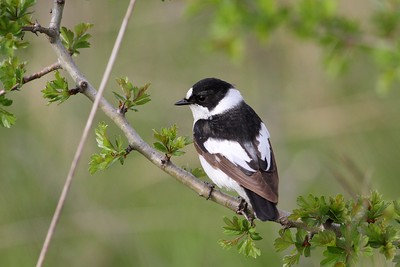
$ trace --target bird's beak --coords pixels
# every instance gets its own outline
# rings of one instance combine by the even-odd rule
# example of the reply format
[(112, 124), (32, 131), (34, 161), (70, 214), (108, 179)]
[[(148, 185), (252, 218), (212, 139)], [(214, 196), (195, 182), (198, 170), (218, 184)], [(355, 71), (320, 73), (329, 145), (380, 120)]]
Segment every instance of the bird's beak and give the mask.
[(175, 103), (175, 105), (179, 106), (184, 105), (188, 105), (192, 104), (190, 101), (185, 98), (182, 99)]

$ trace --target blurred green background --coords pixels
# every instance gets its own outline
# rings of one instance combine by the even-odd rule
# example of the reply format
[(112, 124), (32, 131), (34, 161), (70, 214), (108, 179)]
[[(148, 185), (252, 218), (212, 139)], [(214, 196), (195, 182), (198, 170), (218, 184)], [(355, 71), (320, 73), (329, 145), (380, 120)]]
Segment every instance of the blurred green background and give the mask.
[[(349, 71), (339, 77), (329, 76), (323, 67), (320, 48), (312, 43), (298, 40), (283, 30), (276, 32), (266, 45), (250, 37), (241, 60), (235, 62), (225, 54), (211, 50), (207, 44), (210, 15), (203, 11), (189, 17), (186, 1), (138, 1), (105, 96), (115, 104), (111, 91), (119, 89), (113, 79), (126, 75), (133, 83), (140, 85), (151, 82), (150, 92), (152, 101), (127, 115), (133, 126), (147, 142), (153, 143), (152, 130), (178, 123), (181, 135), (191, 135), (192, 117), (190, 110), (172, 105), (183, 97), (192, 84), (205, 77), (217, 77), (235, 84), (247, 101), (265, 121), (270, 131), (280, 173), (280, 208), (286, 210), (295, 209), (297, 196), (312, 193), (318, 195), (334, 195), (341, 193), (350, 198), (349, 192), (368, 193), (368, 185), (384, 194), (385, 199), (397, 199), (399, 195), (398, 174), (400, 170), (400, 93), (398, 89), (381, 96), (375, 89), (376, 70), (370, 60), (361, 56), (355, 58)], [(93, 130), (80, 164), (44, 266), (280, 266), (284, 253), (274, 253), (273, 242), (280, 227), (274, 223), (258, 223), (258, 230), (264, 239), (259, 244), (263, 255), (255, 260), (241, 256), (235, 251), (223, 250), (216, 242), (222, 238), (222, 217), (234, 215), (229, 210), (203, 199), (151, 164), (139, 154), (132, 153), (123, 166), (115, 165), (106, 171), (90, 175), (87, 170), (90, 155), (97, 151)], [(35, 264), (92, 102), (79, 95), (58, 106), (54, 104), (47, 106), (40, 92), (45, 83), (45, 78), (25, 85), (21, 91), (8, 95), (15, 101), (11, 110), (19, 119), (12, 129), (0, 128), (0, 266), (31, 266)], [(98, 86), (127, 5), (127, 1), (88, 1), (66, 1), (62, 25), (71, 28), (80, 21), (94, 23), (90, 49), (84, 49), (75, 61), (93, 85)], [(45, 37), (26, 33), (25, 37), (33, 46), (22, 55), (29, 62), (28, 74), (55, 62), (56, 58)], [(342, 7), (350, 15), (362, 19), (371, 7), (360, 0), (354, 0)], [(34, 18), (44, 25), (49, 22), (51, 1), (40, 1), (35, 8)], [(200, 166), (194, 148), (190, 146), (183, 157), (172, 159), (177, 165), (193, 167)], [(361, 262), (360, 266), (389, 266), (381, 255)], [(121, 134), (100, 111), (95, 122), (104, 121), (109, 124), (109, 137)], [(319, 266), (321, 256), (302, 260), (300, 266)]]

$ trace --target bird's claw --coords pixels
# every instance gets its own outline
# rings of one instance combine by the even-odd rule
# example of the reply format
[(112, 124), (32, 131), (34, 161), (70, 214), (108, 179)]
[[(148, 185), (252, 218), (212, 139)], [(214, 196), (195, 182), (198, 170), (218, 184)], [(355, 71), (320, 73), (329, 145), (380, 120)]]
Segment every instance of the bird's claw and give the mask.
[(240, 202), (236, 211), (237, 214), (243, 215), (246, 219), (248, 221), (253, 225), (254, 225), (254, 219), (256, 219), (252, 216), (249, 216), (246, 211), (247, 211), (248, 203), (247, 204), (246, 200), (239, 196), (238, 199), (239, 197)]
[(215, 184), (208, 182), (206, 182), (207, 186), (209, 187), (209, 191), (207, 196), (206, 199), (207, 200), (209, 200), (211, 197), (213, 190), (214, 192)]

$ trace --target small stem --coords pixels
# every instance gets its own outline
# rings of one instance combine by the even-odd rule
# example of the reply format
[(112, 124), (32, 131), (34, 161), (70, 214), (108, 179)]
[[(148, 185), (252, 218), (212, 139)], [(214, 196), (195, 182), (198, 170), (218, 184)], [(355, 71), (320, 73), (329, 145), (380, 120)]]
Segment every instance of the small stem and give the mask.
[(131, 152), (134, 150), (135, 150), (133, 146), (129, 145), (128, 146), (125, 150), (125, 154), (124, 157), (128, 156), (130, 153)]
[[(18, 83), (13, 86), (9, 91), (13, 91), (17, 90), (24, 84), (36, 79), (38, 79), (54, 71), (62, 68), (60, 63), (58, 62), (46, 67), (40, 71), (39, 71), (28, 76), (24, 76), (23, 79), (22, 83)], [(0, 92), (0, 96), (5, 94), (8, 92), (4, 90), (1, 90)]]
[(37, 36), (37, 32), (39, 32), (47, 35), (50, 39), (50, 40), (56, 38), (56, 37), (58, 34), (58, 30), (57, 30), (50, 28), (43, 27), (36, 21), (33, 25), (29, 25), (25, 26), (22, 27), (22, 31), (28, 31), (36, 34)]

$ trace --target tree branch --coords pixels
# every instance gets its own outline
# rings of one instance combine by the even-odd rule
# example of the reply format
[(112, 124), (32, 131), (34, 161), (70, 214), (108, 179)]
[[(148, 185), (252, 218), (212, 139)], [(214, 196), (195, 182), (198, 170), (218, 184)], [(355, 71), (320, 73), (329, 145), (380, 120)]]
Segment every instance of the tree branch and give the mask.
[(0, 96), (5, 94), (10, 91), (14, 91), (19, 89), (22, 85), (36, 79), (38, 79), (48, 74), (49, 73), (62, 68), (60, 63), (58, 62), (55, 63), (46, 67), (40, 71), (37, 72), (27, 76), (24, 76), (23, 79), (22, 84), (18, 83), (14, 85), (11, 89), (7, 91), (3, 89), (4, 90), (0, 90)]
[(28, 76), (24, 76), (22, 84), (18, 84), (11, 88), (11, 92), (13, 90), (15, 90), (20, 86), (33, 80), (38, 79), (54, 71), (62, 68), (60, 63), (58, 62), (54, 63), (53, 64), (46, 67), (40, 71), (32, 74)]
[(29, 25), (25, 26), (22, 27), (22, 31), (28, 31), (37, 34), (37, 32), (45, 34), (49, 37), (50, 41), (54, 39), (55, 39), (58, 34), (59, 31), (57, 29), (57, 31), (51, 28), (47, 28), (42, 26), (36, 21), (33, 25)]

